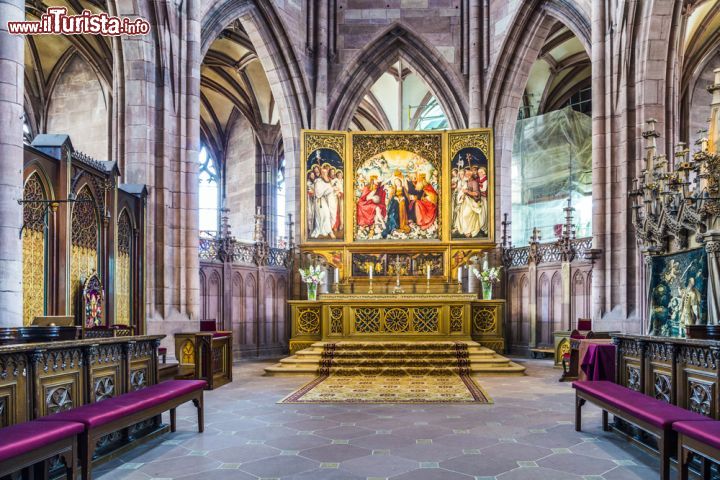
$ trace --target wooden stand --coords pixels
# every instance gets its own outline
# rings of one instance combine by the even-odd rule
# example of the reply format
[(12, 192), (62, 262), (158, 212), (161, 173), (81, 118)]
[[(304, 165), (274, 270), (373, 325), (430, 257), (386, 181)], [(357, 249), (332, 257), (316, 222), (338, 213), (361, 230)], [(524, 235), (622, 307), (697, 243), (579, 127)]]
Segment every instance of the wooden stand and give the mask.
[(687, 338), (692, 339), (720, 340), (720, 325), (687, 325), (686, 328)]

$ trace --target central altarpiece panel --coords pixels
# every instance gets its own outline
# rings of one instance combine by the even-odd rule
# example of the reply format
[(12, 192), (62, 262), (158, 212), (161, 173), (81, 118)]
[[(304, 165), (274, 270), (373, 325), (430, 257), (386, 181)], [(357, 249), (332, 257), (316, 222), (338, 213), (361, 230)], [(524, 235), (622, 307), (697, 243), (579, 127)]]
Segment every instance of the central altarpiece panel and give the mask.
[(471, 270), (486, 251), (495, 247), (493, 136), (489, 129), (434, 132), (366, 132), (302, 131), (302, 139), (301, 252), (307, 256), (324, 259), (332, 273), (328, 280), (329, 293), (321, 294), (317, 301), (291, 301), (292, 323), (291, 354), (318, 341), (415, 340), (467, 341), (474, 340), (498, 352), (504, 349), (502, 326), (504, 300), (480, 300), (471, 278)]

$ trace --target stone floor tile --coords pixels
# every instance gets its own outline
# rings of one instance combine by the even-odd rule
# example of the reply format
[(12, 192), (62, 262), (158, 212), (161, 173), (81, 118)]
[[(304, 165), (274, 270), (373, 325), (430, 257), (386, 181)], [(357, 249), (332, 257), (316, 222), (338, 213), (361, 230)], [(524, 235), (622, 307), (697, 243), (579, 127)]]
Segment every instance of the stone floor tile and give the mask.
[(299, 456), (277, 456), (241, 464), (241, 471), (260, 477), (267, 478), (288, 476), (305, 472), (310, 470), (319, 468), (319, 462), (315, 461)]
[(600, 475), (616, 467), (616, 464), (612, 461), (570, 453), (560, 453), (551, 455), (537, 461), (538, 466), (575, 474), (580, 475)]
[(203, 472), (216, 469), (222, 462), (216, 460), (209, 456), (187, 456), (178, 458), (150, 462), (143, 465), (138, 471), (146, 474), (152, 477), (175, 477)]
[(417, 462), (391, 455), (371, 455), (371, 456), (356, 458), (341, 463), (341, 470), (363, 477), (384, 477), (382, 478), (393, 477), (408, 472), (417, 468)]
[(296, 435), (268, 440), (264, 443), (266, 445), (283, 450), (304, 450), (330, 444), (330, 440), (329, 439), (312, 434), (308, 435)]
[(470, 476), (437, 468), (422, 468), (392, 478), (395, 480), (473, 480), (473, 476)]
[(522, 467), (524, 468), (518, 468), (497, 476), (497, 480), (582, 480), (582, 477), (568, 473), (545, 468), (532, 467), (528, 468)]
[(511, 470), (518, 467), (516, 461), (506, 458), (493, 457), (482, 454), (475, 454), (463, 455), (441, 462), (440, 465), (444, 469), (473, 476), (494, 476)]
[(367, 436), (375, 433), (375, 431), (356, 426), (338, 426), (332, 428), (317, 430), (314, 433), (318, 436), (334, 440), (350, 440), (355, 438)]
[(363, 457), (371, 455), (371, 451), (367, 449), (348, 444), (344, 445), (328, 445), (317, 447), (303, 451), (301, 456), (321, 462), (342, 462), (356, 458)]

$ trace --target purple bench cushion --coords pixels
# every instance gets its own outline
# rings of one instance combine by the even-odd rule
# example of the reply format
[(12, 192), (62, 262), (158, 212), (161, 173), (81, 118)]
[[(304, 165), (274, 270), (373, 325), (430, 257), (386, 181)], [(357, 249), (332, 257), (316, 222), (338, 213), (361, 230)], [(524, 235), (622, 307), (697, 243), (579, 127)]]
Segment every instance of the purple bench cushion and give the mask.
[(198, 390), (204, 389), (208, 383), (203, 380), (172, 380), (150, 386), (140, 390), (128, 393), (96, 403), (90, 404), (38, 419), (44, 422), (67, 421), (79, 422), (91, 429), (114, 421), (125, 416), (153, 407), (176, 397)]
[(707, 419), (701, 415), (667, 403), (608, 381), (573, 381), (573, 388), (591, 395), (616, 408), (624, 410), (636, 418), (646, 422), (656, 427), (669, 430), (674, 422), (683, 421), (699, 421)]
[(84, 430), (84, 425), (80, 423), (70, 422), (54, 422), (50, 424), (43, 422), (31, 421), (10, 426), (0, 429), (0, 462), (25, 454), (46, 446), (63, 439), (82, 433)]
[(675, 431), (699, 441), (716, 449), (720, 449), (720, 421), (715, 421), (706, 417), (706, 421), (682, 421), (674, 423), (672, 427)]

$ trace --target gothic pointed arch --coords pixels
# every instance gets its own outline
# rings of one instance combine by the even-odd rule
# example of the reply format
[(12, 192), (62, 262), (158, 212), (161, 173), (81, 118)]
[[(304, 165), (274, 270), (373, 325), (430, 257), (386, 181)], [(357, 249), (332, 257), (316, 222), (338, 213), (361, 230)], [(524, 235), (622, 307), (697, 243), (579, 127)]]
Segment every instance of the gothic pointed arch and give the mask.
[(280, 112), (281, 121), (288, 133), (287, 137), (291, 137), (293, 129), (299, 132), (300, 128), (308, 128), (311, 109), (308, 83), (280, 18), (270, 2), (251, 0), (223, 0), (213, 5), (204, 15), (201, 22), (201, 53), (204, 58), (213, 41), (229, 25), (235, 20), (239, 20), (262, 62)]
[(590, 26), (589, 13), (582, 10), (576, 5), (559, 0), (534, 0), (525, 2), (526, 6), (519, 9), (511, 30), (504, 42), (496, 59), (491, 66), (485, 104), (488, 105), (488, 124), (496, 124), (502, 117), (501, 113), (507, 106), (515, 117), (522, 100), (522, 95), (529, 71), (549, 33), (550, 27), (558, 21), (567, 27), (579, 39), (589, 57), (590, 53)]
[(396, 23), (380, 34), (360, 52), (339, 77), (331, 95), (332, 100), (328, 109), (330, 130), (344, 130), (348, 128), (358, 107), (374, 82), (394, 63), (400, 58), (405, 62), (423, 78), (437, 98), (447, 116), (451, 128), (463, 128), (467, 127), (468, 109), (467, 100), (463, 94), (464, 88), (462, 82), (453, 73), (453, 69), (438, 51), (402, 24)]
[(501, 47), (499, 53), (490, 66), (487, 86), (485, 90), (486, 124), (494, 128), (495, 135), (496, 181), (501, 186), (495, 212), (511, 210), (510, 198), (511, 194), (510, 164), (512, 155), (515, 130), (518, 117), (518, 111), (523, 103), (524, 94), (532, 67), (558, 22), (569, 29), (579, 40), (588, 56), (590, 56), (590, 13), (579, 4), (558, 0), (526, 0), (513, 19), (512, 26)]

